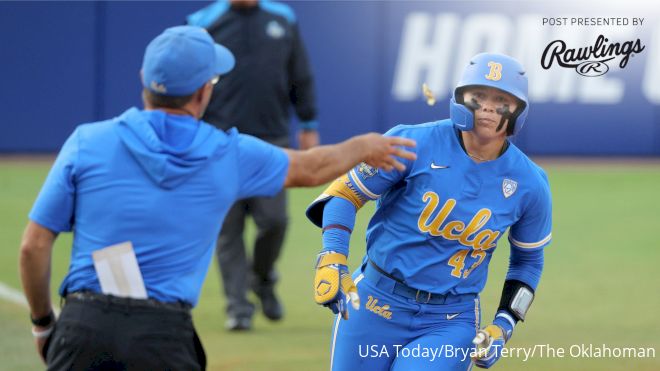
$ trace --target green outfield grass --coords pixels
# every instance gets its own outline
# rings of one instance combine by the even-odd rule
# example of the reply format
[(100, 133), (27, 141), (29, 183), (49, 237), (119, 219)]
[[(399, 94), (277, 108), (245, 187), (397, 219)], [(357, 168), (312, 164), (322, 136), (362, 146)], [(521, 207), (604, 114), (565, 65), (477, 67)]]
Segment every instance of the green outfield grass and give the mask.
[[(546, 266), (536, 299), (525, 324), (519, 325), (508, 347), (523, 347), (544, 343), (555, 348), (584, 344), (614, 347), (652, 347), (660, 351), (658, 311), (660, 307), (660, 275), (658, 266), (660, 252), (660, 165), (633, 166), (571, 165), (547, 165), (554, 201), (554, 242), (546, 251)], [(331, 312), (312, 303), (311, 288), (315, 255), (320, 247), (320, 232), (304, 219), (304, 208), (321, 190), (292, 190), (290, 200), (291, 224), (280, 266), (282, 277), (279, 292), (286, 306), (286, 319), (276, 325), (257, 316), (254, 331), (242, 334), (229, 334), (223, 328), (225, 317), (216, 264), (211, 265), (199, 305), (194, 311), (194, 318), (207, 353), (211, 370), (327, 370), (329, 363)], [(17, 266), (19, 241), (29, 209), (50, 166), (43, 163), (0, 162), (0, 282), (20, 289)], [(32, 343), (26, 309), (18, 305), (0, 300), (0, 370), (43, 370)], [(525, 362), (520, 358), (502, 359), (494, 369), (523, 370), (660, 370), (660, 353), (651, 359), (618, 358), (573, 358), (568, 354), (563, 358), (542, 358), (537, 356)], [(504, 237), (490, 267), (490, 278), (482, 299), (484, 319), (490, 319), (499, 301), (499, 294), (507, 266), (508, 246)], [(71, 235), (63, 235), (58, 239), (53, 260), (53, 296), (68, 266)], [(372, 210), (371, 206), (361, 211), (352, 241), (352, 265), (356, 265), (364, 252), (364, 229)]]

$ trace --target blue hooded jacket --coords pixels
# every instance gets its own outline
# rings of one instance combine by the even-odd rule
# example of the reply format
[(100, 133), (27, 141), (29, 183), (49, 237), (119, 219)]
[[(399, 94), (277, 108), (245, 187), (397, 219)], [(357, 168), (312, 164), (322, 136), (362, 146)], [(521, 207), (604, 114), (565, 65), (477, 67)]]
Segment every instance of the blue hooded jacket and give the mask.
[(162, 111), (142, 111), (132, 107), (120, 116), (111, 120), (79, 126), (64, 144), (30, 213), (31, 220), (55, 232), (74, 231), (71, 265), (67, 275), (60, 288), (60, 295), (82, 290), (101, 291), (92, 260), (92, 251), (126, 241), (132, 242), (149, 297), (166, 302), (182, 301), (195, 305), (214, 250), (215, 242), (225, 215), (235, 200), (256, 196), (272, 196), (282, 189), (288, 168), (288, 158), (283, 150), (252, 137), (240, 134), (234, 129), (224, 132), (191, 117), (167, 114)]

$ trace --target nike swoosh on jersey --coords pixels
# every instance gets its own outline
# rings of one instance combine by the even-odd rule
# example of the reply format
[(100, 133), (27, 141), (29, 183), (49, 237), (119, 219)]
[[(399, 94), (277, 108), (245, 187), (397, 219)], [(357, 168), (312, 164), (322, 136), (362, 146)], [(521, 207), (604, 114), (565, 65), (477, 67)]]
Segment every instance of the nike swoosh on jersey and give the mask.
[(447, 314), (446, 316), (447, 320), (451, 320), (458, 316), (461, 313), (456, 313), (454, 314)]
[(433, 163), (431, 163), (431, 168), (434, 169), (446, 169), (450, 167), (450, 166), (437, 165)]

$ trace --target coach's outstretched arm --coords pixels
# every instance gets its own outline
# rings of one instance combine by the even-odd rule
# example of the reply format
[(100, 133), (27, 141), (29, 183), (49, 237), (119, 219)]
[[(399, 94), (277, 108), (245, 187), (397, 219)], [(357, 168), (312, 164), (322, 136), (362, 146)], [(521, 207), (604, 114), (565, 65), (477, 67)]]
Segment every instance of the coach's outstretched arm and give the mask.
[(360, 162), (364, 162), (373, 167), (389, 171), (396, 169), (402, 172), (406, 167), (395, 158), (411, 160), (416, 159), (416, 154), (403, 149), (398, 146), (415, 147), (415, 141), (410, 139), (384, 136), (376, 133), (370, 133), (354, 137), (338, 144), (321, 146), (304, 151), (286, 150), (289, 160), (289, 166), (285, 183), (285, 187), (317, 186), (328, 182), (345, 173)]

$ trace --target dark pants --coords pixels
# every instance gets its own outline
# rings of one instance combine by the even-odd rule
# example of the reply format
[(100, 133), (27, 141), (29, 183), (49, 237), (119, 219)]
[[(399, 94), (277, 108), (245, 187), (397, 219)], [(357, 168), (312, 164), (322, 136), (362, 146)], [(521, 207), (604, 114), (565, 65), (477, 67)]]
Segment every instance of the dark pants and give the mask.
[(166, 308), (150, 305), (140, 305), (141, 301), (96, 295), (91, 299), (68, 298), (45, 349), (48, 370), (204, 370), (206, 366), (206, 356), (195, 331), (189, 309), (178, 309)]
[[(239, 201), (233, 205), (225, 218), (217, 244), (216, 254), (227, 300), (227, 315), (238, 317), (242, 316), (251, 317), (254, 311), (254, 306), (246, 299), (247, 291), (250, 286), (257, 287), (273, 286), (279, 278), (275, 269), (275, 263), (279, 256), (284, 240), (288, 221), (287, 210), (287, 192), (283, 190), (274, 197), (257, 197)], [(252, 216), (257, 228), (257, 234), (251, 262), (248, 261), (243, 235), (245, 220), (248, 215)], [(283, 147), (288, 147), (288, 138), (281, 138), (268, 141), (273, 144)]]
[[(273, 198), (253, 198), (240, 201), (233, 205), (225, 219), (217, 245), (217, 257), (227, 300), (227, 313), (232, 316), (252, 316), (255, 307), (247, 300), (246, 296), (249, 286), (273, 286), (277, 280), (277, 275), (274, 264), (279, 256), (284, 241), (287, 224), (286, 202), (287, 203), (286, 191), (282, 191)], [(252, 216), (258, 230), (253, 251), (252, 262), (248, 262), (243, 235), (245, 220), (248, 214)]]

